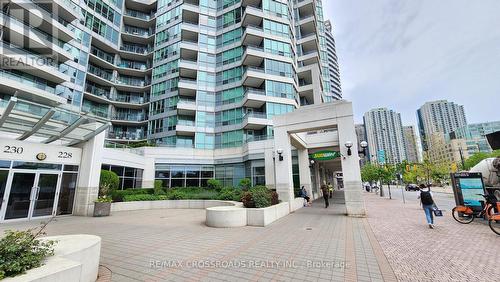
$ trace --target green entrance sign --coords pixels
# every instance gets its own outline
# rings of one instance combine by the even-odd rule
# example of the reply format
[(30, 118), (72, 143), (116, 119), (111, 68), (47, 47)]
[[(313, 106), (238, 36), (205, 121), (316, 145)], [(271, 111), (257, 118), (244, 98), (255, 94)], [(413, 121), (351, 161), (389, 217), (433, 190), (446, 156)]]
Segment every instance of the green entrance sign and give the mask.
[(341, 156), (340, 152), (328, 150), (322, 150), (324, 151), (319, 151), (309, 155), (311, 159), (322, 161), (320, 160), (331, 160), (337, 158)]

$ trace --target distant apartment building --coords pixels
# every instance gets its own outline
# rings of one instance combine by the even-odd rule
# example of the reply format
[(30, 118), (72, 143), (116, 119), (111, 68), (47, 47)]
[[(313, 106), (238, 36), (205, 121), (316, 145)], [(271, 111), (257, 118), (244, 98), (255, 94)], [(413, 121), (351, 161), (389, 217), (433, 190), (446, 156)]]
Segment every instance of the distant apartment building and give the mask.
[(329, 75), (328, 79), (325, 79), (325, 82), (329, 81), (329, 87), (328, 91), (334, 99), (342, 99), (342, 93), (340, 77), (340, 70), (336, 51), (336, 47), (335, 40), (333, 34), (333, 27), (330, 21), (328, 20), (324, 22), (325, 28), (325, 34), (328, 57), (328, 71)]
[(371, 162), (385, 163), (389, 163), (393, 164), (400, 163), (407, 158), (404, 133), (400, 113), (395, 112), (386, 108), (376, 108), (378, 109), (373, 109), (364, 114), (364, 125), (366, 129), (366, 134), (368, 145), (368, 149), (370, 153), (369, 157)]
[(444, 100), (427, 102), (417, 110), (418, 125), (423, 149), (428, 150), (429, 141), (428, 140), (433, 133), (439, 132), (445, 134), (445, 138), (451, 132), (458, 128), (466, 126), (467, 124), (465, 113), (463, 105), (460, 105)]
[(462, 139), (457, 139), (447, 140), (444, 134), (438, 132), (431, 135), (428, 140), (429, 144), (429, 148), (426, 152), (426, 157), (431, 161), (435, 163), (448, 164), (454, 164), (458, 166), (463, 160), (467, 159), (470, 155), (468, 151), (467, 146), (466, 140)]
[(419, 161), (419, 155), (418, 148), (416, 131), (414, 126), (403, 126), (403, 130), (404, 134), (405, 142), (407, 157), (407, 161), (411, 163), (415, 163)]
[(464, 139), (467, 145), (467, 150), (469, 154), (473, 154), (479, 152), (491, 152), (492, 150), (487, 140), (486, 135), (495, 132), (500, 131), (500, 121), (496, 121), (492, 122), (488, 122), (471, 124), (458, 128), (449, 134), (449, 138), (453, 140), (458, 139)]

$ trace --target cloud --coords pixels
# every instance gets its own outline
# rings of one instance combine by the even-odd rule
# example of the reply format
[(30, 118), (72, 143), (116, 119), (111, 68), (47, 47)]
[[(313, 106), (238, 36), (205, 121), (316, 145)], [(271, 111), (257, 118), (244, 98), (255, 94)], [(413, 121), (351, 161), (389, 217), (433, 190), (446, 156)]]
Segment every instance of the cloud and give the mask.
[(415, 110), (427, 101), (441, 99), (446, 99), (465, 105), (467, 117), (470, 122), (500, 120), (500, 112), (498, 108), (500, 91), (500, 1), (492, 0), (473, 1), (461, 0), (380, 0), (376, 1), (364, 0), (329, 0), (324, 2), (325, 14), (333, 23), (340, 66), (344, 97), (354, 102), (357, 121), (361, 121), (363, 113), (374, 107), (387, 107), (402, 113), (403, 122), (415, 124)]

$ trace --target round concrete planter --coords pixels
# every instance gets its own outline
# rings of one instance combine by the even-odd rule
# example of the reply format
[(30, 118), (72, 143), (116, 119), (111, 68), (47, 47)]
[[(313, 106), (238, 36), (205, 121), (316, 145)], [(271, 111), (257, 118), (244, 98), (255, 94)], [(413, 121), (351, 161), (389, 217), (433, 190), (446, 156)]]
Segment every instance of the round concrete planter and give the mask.
[(94, 205), (94, 211), (93, 216), (96, 217), (108, 216), (110, 215), (111, 207), (112, 202), (95, 202)]
[(241, 227), (247, 225), (247, 212), (245, 208), (230, 206), (221, 206), (217, 207), (206, 208), (206, 225), (212, 227), (217, 227), (221, 228), (228, 227)]
[(24, 274), (2, 280), (7, 282), (14, 281), (29, 281), (74, 282), (93, 282), (97, 279), (100, 255), (101, 241), (100, 237), (92, 235), (78, 234), (80, 235), (71, 235), (55, 236), (40, 238), (40, 240), (52, 240), (57, 241), (54, 247), (54, 255), (47, 258), (42, 266), (37, 268), (31, 269)]

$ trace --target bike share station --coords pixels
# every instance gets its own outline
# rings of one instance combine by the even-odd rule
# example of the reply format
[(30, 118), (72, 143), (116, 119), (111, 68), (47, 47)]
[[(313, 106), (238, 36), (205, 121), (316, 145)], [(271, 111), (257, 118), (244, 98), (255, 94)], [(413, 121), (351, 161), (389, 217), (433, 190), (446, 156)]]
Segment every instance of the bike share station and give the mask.
[(482, 195), (486, 193), (481, 173), (465, 172), (459, 173), (452, 173), (451, 178), (455, 201), (457, 206), (459, 205), (463, 206), (464, 205), (471, 207), (475, 212), (480, 212), (483, 208), (484, 203), (485, 199)]

